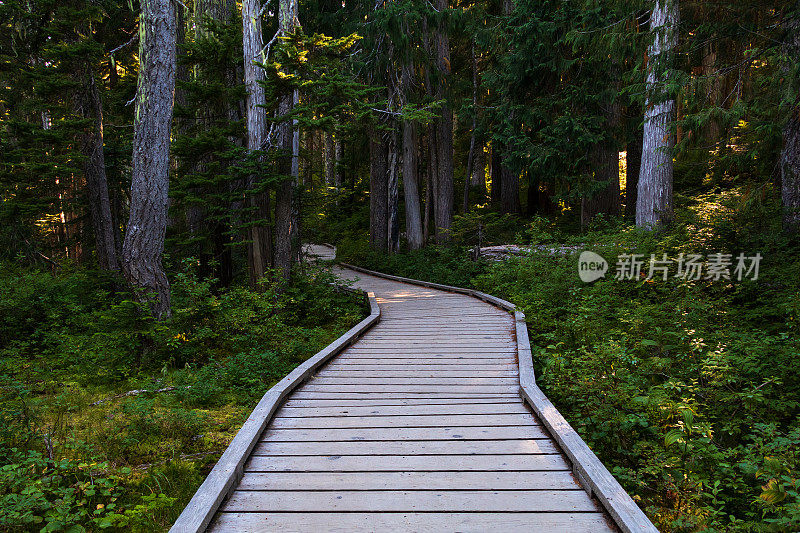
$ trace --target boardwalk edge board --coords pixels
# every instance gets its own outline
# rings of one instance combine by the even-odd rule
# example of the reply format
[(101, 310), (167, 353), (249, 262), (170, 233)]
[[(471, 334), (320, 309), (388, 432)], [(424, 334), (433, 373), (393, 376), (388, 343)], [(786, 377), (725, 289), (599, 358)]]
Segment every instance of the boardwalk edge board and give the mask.
[(500, 298), (474, 290), (396, 276), (373, 271), (349, 264), (340, 262), (339, 266), (373, 276), (405, 283), (472, 296), (513, 313), (515, 325), (519, 363), (520, 395), (526, 400), (559, 445), (572, 464), (574, 474), (588, 494), (595, 497), (602, 505), (623, 533), (651, 532), (658, 533), (657, 529), (639, 507), (545, 395), (536, 384), (532, 360), (532, 356), (524, 314), (513, 304)]
[(370, 305), (370, 315), (322, 350), (297, 367), (289, 374), (266, 392), (225, 451), (169, 531), (173, 533), (193, 533), (205, 531), (220, 506), (242, 477), (245, 463), (258, 442), (264, 430), (285, 398), (299, 385), (309, 377), (322, 365), (353, 343), (364, 333), (379, 321), (381, 313), (374, 292), (363, 293)]

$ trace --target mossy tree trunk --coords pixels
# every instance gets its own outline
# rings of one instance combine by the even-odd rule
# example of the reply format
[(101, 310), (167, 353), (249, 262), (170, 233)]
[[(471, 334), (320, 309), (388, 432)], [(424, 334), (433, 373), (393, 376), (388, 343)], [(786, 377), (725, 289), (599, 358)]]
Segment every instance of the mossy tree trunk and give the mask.
[(176, 69), (176, 3), (171, 0), (141, 0), (139, 51), (140, 64), (138, 78), (134, 128), (130, 214), (122, 250), (122, 264), (124, 275), (140, 300), (148, 303), (156, 320), (170, 317), (170, 286), (162, 265), (162, 258), (167, 222), (169, 175), (170, 132), (172, 119)]

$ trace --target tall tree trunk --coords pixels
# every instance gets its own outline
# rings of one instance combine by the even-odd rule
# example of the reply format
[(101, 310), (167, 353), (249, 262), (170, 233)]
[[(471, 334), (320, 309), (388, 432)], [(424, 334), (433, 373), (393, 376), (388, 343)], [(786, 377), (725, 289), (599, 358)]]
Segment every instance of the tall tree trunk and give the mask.
[(398, 178), (399, 170), (397, 134), (394, 130), (389, 135), (390, 136), (387, 148), (388, 156), (387, 197), (387, 250), (390, 254), (399, 252), (399, 195)]
[(85, 172), (91, 219), (96, 242), (96, 250), (99, 267), (104, 270), (119, 271), (119, 266), (111, 208), (105, 164), (104, 149), (103, 114), (102, 103), (94, 75), (87, 63), (84, 74), (84, 87), (80, 105), (82, 116), (93, 119), (93, 129), (84, 137), (83, 152), (86, 158)]
[(462, 213), (467, 214), (469, 206), (469, 195), (472, 183), (473, 167), (475, 162), (477, 118), (478, 102), (478, 84), (477, 61), (475, 51), (475, 44), (473, 39), (471, 50), (472, 76), (472, 89), (473, 111), (472, 123), (469, 148), (467, 162), (467, 167), (465, 177)]
[(501, 192), (501, 211), (504, 213), (517, 214), (521, 211), (519, 193), (519, 175), (510, 169), (506, 163), (501, 163), (501, 182), (500, 186)]
[[(297, 247), (295, 240), (299, 234), (299, 229), (297, 225), (297, 209), (296, 159), (295, 126), (292, 121), (285, 121), (278, 125), (278, 148), (281, 152), (279, 159), (279, 173), (284, 174), (284, 180), (278, 187), (276, 198), (276, 218), (275, 229), (276, 233), (275, 252), (275, 266), (287, 281), (290, 277), (292, 261), (295, 255), (294, 251)], [(298, 13), (298, 5), (296, 0), (280, 0), (279, 4), (278, 25), (279, 31), (285, 34), (291, 33), (299, 26)], [(282, 96), (278, 111), (279, 116), (284, 116), (290, 112), (296, 99), (297, 95), (293, 92)]]
[(388, 168), (387, 144), (383, 141), (381, 132), (372, 130), (369, 134), (370, 178), (370, 244), (373, 249), (385, 253), (388, 241), (388, 184), (387, 180)]
[(175, 3), (170, 0), (141, 0), (139, 59), (140, 63), (137, 87), (132, 164), (132, 182), (130, 216), (123, 245), (122, 264), (124, 275), (140, 300), (148, 302), (155, 319), (170, 317), (170, 292), (169, 283), (162, 265), (162, 256), (166, 229), (169, 180), (169, 152), (176, 64), (176, 30)]
[(334, 152), (335, 156), (334, 171), (334, 185), (338, 192), (343, 186), (343, 174), (342, 170), (343, 148), (337, 135), (334, 139)]
[[(244, 71), (245, 85), (247, 92), (246, 106), (247, 124), (247, 148), (250, 153), (265, 149), (266, 124), (265, 107), (266, 103), (263, 83), (265, 79), (264, 70), (255, 63), (264, 62), (262, 29), (260, 13), (261, 7), (259, 0), (243, 0), (242, 5)], [(247, 248), (249, 280), (253, 288), (271, 264), (271, 235), (268, 228), (261, 223), (250, 225), (248, 232), (248, 244)], [(247, 188), (249, 192), (248, 203), (254, 220), (268, 220), (270, 212), (269, 195), (266, 191), (254, 192), (259, 188), (261, 179), (257, 176), (252, 175), (247, 178)]]
[[(452, 223), (454, 194), (453, 173), (453, 112), (449, 100), (449, 90), (451, 69), (448, 24), (444, 21), (440, 21), (440, 26), (436, 28), (434, 42), (438, 75), (437, 99), (446, 100), (441, 109), (441, 115), (436, 125), (438, 169), (436, 183), (435, 202), (436, 241), (440, 244), (449, 240), (449, 231)], [(441, 13), (449, 9), (448, 0), (436, 0), (435, 6)]]
[[(503, 146), (504, 157), (500, 159), (501, 167), (500, 171), (501, 177), (500, 189), (501, 211), (504, 213), (519, 214), (521, 210), (520, 204), (519, 193), (520, 186), (519, 181), (519, 174), (509, 168), (507, 161), (508, 157), (508, 146)], [(503, 14), (507, 16), (511, 15), (514, 9), (515, 5), (513, 0), (503, 0)], [(513, 111), (510, 120), (513, 121)]]
[(653, 41), (648, 50), (647, 92), (645, 109), (642, 159), (638, 190), (636, 217), (636, 226), (651, 230), (672, 220), (673, 211), (672, 205), (673, 189), (673, 150), (675, 143), (675, 136), (671, 130), (675, 115), (675, 100), (668, 92), (667, 86), (669, 69), (674, 49), (677, 45), (679, 16), (679, 0), (656, 0), (650, 19), (650, 29), (653, 34)]
[[(406, 119), (402, 124), (403, 191), (406, 215), (406, 232), (409, 249), (414, 250), (420, 249), (423, 244), (423, 231), (420, 213), (420, 199), (418, 181), (418, 172), (416, 123)], [(400, 93), (404, 104), (408, 103), (413, 84), (413, 66), (409, 59), (403, 67), (401, 74), (401, 89)]]
[(606, 131), (606, 138), (597, 143), (593, 148), (590, 161), (594, 181), (606, 184), (583, 202), (582, 225), (586, 225), (599, 214), (614, 216), (619, 215), (620, 203), (619, 155), (614, 136), (619, 128), (621, 117), (621, 111), (618, 102), (605, 102), (604, 108)]
[(410, 121), (404, 121), (402, 126), (403, 144), (403, 181), (406, 218), (406, 230), (409, 249), (414, 250), (420, 249), (423, 244), (423, 231), (420, 213), (420, 200), (418, 180), (417, 142), (416, 125)]
[(474, 160), (471, 178), (471, 187), (477, 190), (482, 202), (486, 195), (486, 170), (485, 147), (482, 140), (476, 140), (477, 144), (474, 156)]
[[(790, 233), (800, 233), (800, 98), (797, 94), (798, 80), (791, 75), (793, 65), (786, 65), (787, 94), (790, 99), (790, 110), (791, 114), (783, 132), (783, 138), (784, 144), (780, 160), (783, 213), (783, 225), (785, 230)], [(796, 2), (786, 24), (787, 33), (784, 48), (784, 57), (795, 61), (800, 54), (800, 2)]]

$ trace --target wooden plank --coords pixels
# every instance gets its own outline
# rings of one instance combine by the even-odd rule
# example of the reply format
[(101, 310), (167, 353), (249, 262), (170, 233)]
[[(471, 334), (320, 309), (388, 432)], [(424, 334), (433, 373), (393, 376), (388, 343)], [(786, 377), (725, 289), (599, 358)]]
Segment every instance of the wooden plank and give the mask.
[(281, 442), (261, 441), (253, 451), (252, 455), (321, 455), (325, 456), (336, 455), (444, 455), (557, 454), (559, 450), (550, 439), (520, 439), (516, 440), (472, 441), (411, 441), (371, 442), (347, 441), (299, 442)]
[(387, 346), (358, 346), (349, 350), (344, 356), (391, 356), (395, 357), (402, 356), (427, 358), (440, 357), (473, 357), (484, 358), (488, 357), (503, 358), (516, 358), (517, 354), (516, 350), (501, 346), (409, 346), (397, 347)]
[(425, 376), (405, 377), (352, 377), (346, 376), (342, 377), (329, 375), (325, 376), (318, 375), (309, 380), (310, 385), (407, 385), (425, 385), (474, 386), (514, 386), (519, 384), (517, 377), (429, 377)]
[(409, 427), (439, 427), (456, 426), (465, 427), (476, 426), (481, 427), (527, 425), (536, 425), (536, 420), (530, 413), (520, 414), (464, 415), (411, 415), (389, 416), (354, 416), (332, 417), (300, 417), (296, 418), (282, 417), (274, 417), (270, 425), (274, 429), (289, 428), (303, 429), (308, 428), (373, 428), (392, 427), (396, 428)]
[(235, 491), (224, 507), (224, 512), (249, 512), (269, 509), (275, 512), (314, 512), (327, 511), (350, 512), (410, 512), (414, 511), (461, 512), (595, 512), (599, 510), (597, 506), (582, 489), (559, 491), (548, 490), (528, 491), (424, 491), (299, 491), (293, 492), (271, 491)]
[(306, 407), (313, 408), (317, 407), (368, 406), (391, 406), (440, 405), (461, 405), (512, 404), (517, 405), (520, 399), (515, 396), (496, 397), (460, 398), (376, 398), (368, 397), (362, 399), (344, 398), (339, 399), (313, 398), (300, 399), (293, 396), (282, 405), (286, 407)]
[(472, 440), (527, 439), (540, 439), (550, 436), (542, 427), (534, 425), (524, 426), (473, 427), (455, 426), (451, 427), (419, 428), (331, 428), (309, 429), (267, 429), (262, 436), (262, 440), (281, 442), (320, 441), (395, 441), (418, 440)]
[(501, 363), (475, 364), (470, 363), (444, 364), (429, 363), (425, 364), (416, 363), (406, 364), (383, 364), (366, 362), (343, 364), (339, 361), (327, 365), (318, 374), (332, 372), (397, 372), (401, 371), (410, 372), (456, 372), (505, 372), (518, 375), (517, 365), (509, 362)]
[(494, 392), (465, 392), (438, 390), (434, 392), (410, 392), (406, 391), (396, 392), (388, 392), (380, 390), (376, 391), (346, 392), (334, 390), (326, 390), (322, 390), (312, 391), (300, 390), (292, 394), (292, 398), (300, 400), (306, 400), (310, 398), (321, 399), (326, 399), (345, 398), (349, 400), (361, 398), (366, 399), (408, 399), (425, 398), (429, 399), (444, 398), (519, 398), (519, 390)]
[(450, 531), (475, 532), (496, 531), (506, 533), (529, 533), (539, 531), (579, 533), (599, 533), (613, 531), (602, 513), (448, 513), (278, 513), (270, 512), (230, 513), (226, 512), (219, 514), (212, 528), (213, 532), (263, 533), (267, 531), (287, 533), (303, 533), (323, 531), (331, 533), (371, 532), (380, 531), (390, 532), (411, 531), (418, 533), (440, 533)]
[(490, 365), (494, 368), (507, 367), (517, 369), (517, 360), (512, 357), (499, 357), (485, 358), (476, 356), (468, 358), (460, 357), (414, 358), (394, 357), (384, 357), (372, 358), (366, 355), (356, 357), (340, 356), (331, 367), (347, 368), (351, 365), (375, 365), (377, 369), (384, 368), (384, 365), (393, 365), (403, 367), (415, 367), (422, 368), (430, 366), (443, 368), (454, 365), (458, 367), (469, 368), (473, 366), (477, 369), (481, 366)]
[(366, 406), (316, 407), (293, 407), (285, 406), (278, 410), (275, 417), (323, 417), (362, 416), (431, 415), (510, 414), (530, 414), (528, 408), (521, 402), (514, 403), (468, 404), (436, 405)]
[(406, 394), (413, 393), (459, 393), (466, 394), (489, 393), (515, 393), (519, 390), (519, 386), (497, 385), (476, 385), (472, 386), (456, 385), (348, 385), (341, 384), (333, 385), (316, 384), (310, 383), (303, 386), (303, 391), (314, 392), (363, 393), (388, 393), (393, 392)]
[(561, 455), (548, 454), (526, 455), (488, 455), (424, 455), (384, 456), (364, 455), (300, 456), (251, 456), (245, 467), (245, 471), (257, 472), (281, 471), (330, 472), (365, 471), (512, 471), (569, 470), (569, 465)]
[(408, 378), (412, 377), (427, 378), (511, 378), (518, 379), (518, 372), (512, 368), (500, 369), (467, 370), (457, 367), (446, 370), (438, 369), (385, 370), (371, 370), (355, 368), (345, 369), (337, 367), (335, 368), (327, 368), (317, 373), (316, 377), (353, 378)]
[(534, 471), (514, 472), (464, 471), (450, 472), (411, 472), (249, 472), (245, 473), (237, 490), (281, 490), (286, 491), (309, 490), (450, 490), (454, 489), (469, 490), (518, 490), (522, 489), (537, 490), (545, 489), (556, 490), (569, 490), (578, 487), (577, 482), (569, 471)]

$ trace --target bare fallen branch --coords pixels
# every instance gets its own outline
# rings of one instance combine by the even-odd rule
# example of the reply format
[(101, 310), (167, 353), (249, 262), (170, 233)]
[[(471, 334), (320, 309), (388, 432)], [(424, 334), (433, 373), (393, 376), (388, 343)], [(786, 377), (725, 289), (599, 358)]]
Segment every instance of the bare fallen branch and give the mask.
[[(145, 393), (157, 393), (172, 392), (179, 389), (179, 387), (172, 386), (153, 390), (142, 389), (127, 391), (127, 392), (108, 397), (97, 401), (90, 404), (90, 406), (96, 406), (109, 401), (115, 400), (120, 398), (134, 396), (139, 395)], [(181, 387), (187, 389), (191, 386)]]

